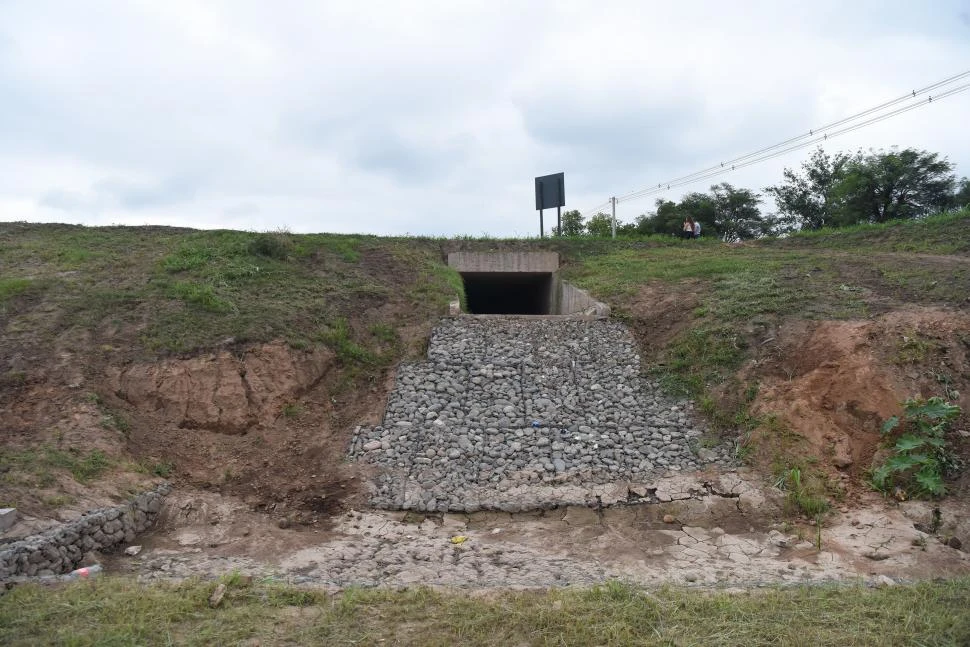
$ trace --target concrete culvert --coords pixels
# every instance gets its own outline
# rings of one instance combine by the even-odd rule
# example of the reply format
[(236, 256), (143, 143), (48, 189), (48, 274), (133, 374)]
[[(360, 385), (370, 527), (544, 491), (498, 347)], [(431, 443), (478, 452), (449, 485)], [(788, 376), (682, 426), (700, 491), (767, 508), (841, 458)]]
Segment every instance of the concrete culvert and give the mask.
[(448, 265), (457, 270), (463, 278), (468, 313), (478, 315), (568, 315), (579, 314), (603, 316), (609, 314), (609, 308), (581, 290), (562, 281), (559, 275), (559, 255), (554, 252), (459, 252), (449, 254)]
[(472, 314), (502, 314), (545, 315), (552, 314), (554, 280), (552, 273), (462, 272), (466, 296), (468, 312)]

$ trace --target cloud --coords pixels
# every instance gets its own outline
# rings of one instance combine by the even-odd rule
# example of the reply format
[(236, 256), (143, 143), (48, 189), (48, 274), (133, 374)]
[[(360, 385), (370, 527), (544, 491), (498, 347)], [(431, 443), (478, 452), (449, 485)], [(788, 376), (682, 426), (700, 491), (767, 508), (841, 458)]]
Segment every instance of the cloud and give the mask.
[(113, 208), (120, 208), (124, 210), (139, 211), (149, 208), (175, 205), (193, 200), (197, 194), (202, 180), (198, 177), (185, 175), (170, 177), (161, 182), (153, 183), (137, 182), (120, 178), (108, 178), (97, 181), (87, 191), (74, 191), (62, 189), (52, 189), (42, 194), (39, 201), (42, 206), (65, 211), (78, 211), (94, 213)]
[[(0, 215), (79, 222), (143, 222), (302, 231), (526, 234), (537, 229), (532, 193), (534, 176), (564, 170), (569, 208), (583, 208), (767, 145), (952, 74), (953, 61), (970, 60), (964, 3), (946, 0), (927, 9), (907, 2), (760, 4), (745, 11), (723, 3), (494, 3), (286, 3), (284, 9), (254, 0), (62, 3), (51, 0), (0, 1)], [(962, 126), (970, 92), (945, 104), (867, 129), (834, 143), (832, 150), (915, 145), (948, 155), (962, 174), (970, 173), (970, 136)], [(797, 166), (807, 151), (720, 179), (756, 189), (778, 181), (782, 165)], [(623, 209), (647, 210), (653, 199)]]

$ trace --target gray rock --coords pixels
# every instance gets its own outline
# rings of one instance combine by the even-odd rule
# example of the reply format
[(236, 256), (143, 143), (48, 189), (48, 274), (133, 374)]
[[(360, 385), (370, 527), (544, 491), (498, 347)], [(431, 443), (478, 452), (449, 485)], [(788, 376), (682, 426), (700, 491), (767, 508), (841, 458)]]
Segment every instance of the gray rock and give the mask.
[[(458, 317), (442, 321), (433, 331), (426, 362), (402, 365), (385, 414), (385, 426), (407, 432), (393, 443), (393, 451), (368, 452), (368, 444), (379, 439), (389, 442), (384, 426), (360, 429), (350, 451), (352, 457), (383, 469), (390, 481), (380, 482), (372, 504), (394, 508), (409, 507), (420, 511), (499, 509), (509, 508), (507, 492), (518, 484), (559, 484), (586, 487), (625, 480), (647, 481), (664, 473), (695, 469), (699, 463), (686, 442), (703, 434), (690, 420), (691, 403), (667, 398), (654, 380), (644, 380), (632, 336), (620, 323), (604, 320)], [(517, 489), (516, 509), (560, 504), (554, 495)], [(726, 447), (702, 450), (700, 461), (729, 467), (731, 454)], [(410, 482), (407, 496), (401, 486), (387, 487), (395, 478)]]

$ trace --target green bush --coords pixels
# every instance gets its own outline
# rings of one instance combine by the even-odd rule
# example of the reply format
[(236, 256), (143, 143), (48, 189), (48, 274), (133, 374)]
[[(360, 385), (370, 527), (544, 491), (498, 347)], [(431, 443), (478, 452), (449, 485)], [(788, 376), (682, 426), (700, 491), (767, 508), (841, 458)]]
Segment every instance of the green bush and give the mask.
[(268, 233), (259, 234), (249, 245), (249, 252), (254, 255), (262, 256), (279, 260), (285, 260), (293, 253), (294, 247), (293, 242), (288, 233), (282, 232)]
[(959, 406), (953, 405), (939, 397), (932, 397), (927, 400), (917, 397), (903, 403), (904, 408), (903, 419), (893, 416), (883, 424), (881, 431), (884, 436), (898, 434), (893, 449), (893, 455), (872, 472), (871, 479), (874, 488), (884, 492), (893, 487), (902, 488), (906, 494), (920, 498), (938, 497), (945, 494), (944, 478), (959, 471), (960, 461), (947, 445), (945, 434), (951, 424), (962, 412)]

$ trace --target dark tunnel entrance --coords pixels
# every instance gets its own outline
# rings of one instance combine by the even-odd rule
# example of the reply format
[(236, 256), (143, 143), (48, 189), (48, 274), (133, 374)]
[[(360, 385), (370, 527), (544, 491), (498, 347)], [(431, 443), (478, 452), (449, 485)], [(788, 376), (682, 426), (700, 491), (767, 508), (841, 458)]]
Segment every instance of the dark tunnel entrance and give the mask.
[(462, 272), (467, 302), (467, 311), (472, 314), (504, 314), (545, 315), (552, 314), (553, 274), (548, 272), (540, 273), (518, 272), (513, 273), (499, 272)]

